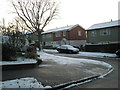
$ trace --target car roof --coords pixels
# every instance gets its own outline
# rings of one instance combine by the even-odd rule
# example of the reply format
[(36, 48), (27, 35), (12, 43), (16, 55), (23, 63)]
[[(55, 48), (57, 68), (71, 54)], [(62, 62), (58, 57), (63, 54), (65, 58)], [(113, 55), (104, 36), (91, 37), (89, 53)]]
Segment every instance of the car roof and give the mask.
[[(64, 46), (70, 46), (72, 45), (61, 45)], [(72, 47), (73, 47), (74, 46), (72, 46)]]

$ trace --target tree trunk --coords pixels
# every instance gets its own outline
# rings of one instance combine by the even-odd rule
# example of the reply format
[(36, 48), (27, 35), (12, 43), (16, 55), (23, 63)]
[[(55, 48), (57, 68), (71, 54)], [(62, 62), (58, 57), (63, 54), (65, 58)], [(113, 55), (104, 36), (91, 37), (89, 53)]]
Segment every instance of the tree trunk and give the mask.
[(42, 40), (41, 31), (40, 30), (36, 30), (38, 31), (38, 47), (41, 52), (42, 49)]

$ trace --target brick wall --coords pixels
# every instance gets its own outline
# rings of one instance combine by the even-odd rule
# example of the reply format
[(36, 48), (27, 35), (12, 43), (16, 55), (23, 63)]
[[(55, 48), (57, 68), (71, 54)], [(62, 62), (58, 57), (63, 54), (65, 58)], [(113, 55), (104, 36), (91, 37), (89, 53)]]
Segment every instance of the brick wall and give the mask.
[[(64, 39), (62, 38), (66, 38), (68, 40), (86, 40), (86, 34), (84, 29), (78, 26), (69, 31), (66, 31), (66, 36), (63, 36), (63, 32), (61, 32), (63, 31), (59, 32), (61, 36), (60, 37), (56, 37), (55, 33), (56, 34), (54, 31), (53, 36), (54, 39), (52, 40), (56, 41), (60, 41)], [(78, 36), (78, 31), (81, 31), (81, 36)]]

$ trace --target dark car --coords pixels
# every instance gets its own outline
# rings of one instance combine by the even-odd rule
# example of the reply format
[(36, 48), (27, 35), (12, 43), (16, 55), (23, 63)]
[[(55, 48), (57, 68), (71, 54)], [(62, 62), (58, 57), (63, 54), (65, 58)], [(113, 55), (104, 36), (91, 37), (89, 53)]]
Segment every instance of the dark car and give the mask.
[(119, 58), (120, 56), (120, 50), (119, 48), (116, 52), (116, 54)]
[(79, 51), (79, 49), (72, 47), (74, 46), (68, 45), (61, 45), (63, 46), (59, 46), (57, 49), (58, 52), (61, 53), (78, 53)]

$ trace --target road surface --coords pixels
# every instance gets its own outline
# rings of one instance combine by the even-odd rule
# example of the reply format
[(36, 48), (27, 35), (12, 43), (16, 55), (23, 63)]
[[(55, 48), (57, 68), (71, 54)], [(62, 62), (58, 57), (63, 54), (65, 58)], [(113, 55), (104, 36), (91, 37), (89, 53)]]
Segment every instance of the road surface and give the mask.
[(72, 90), (80, 88), (118, 88), (119, 87), (118, 83), (119, 85), (118, 81), (119, 77), (118, 79), (118, 72), (119, 74), (118, 69), (120, 65), (120, 58), (114, 58), (104, 57), (100, 58), (98, 57), (94, 57), (80, 56), (75, 55), (77, 56), (73, 55), (65, 54), (63, 54), (55, 52), (51, 52), (53, 53), (49, 52), (50, 53), (56, 55), (65, 56), (65, 57), (80, 58), (91, 59), (101, 61), (103, 61), (113, 66), (114, 69), (113, 72), (108, 75), (104, 78), (102, 79), (98, 79), (89, 83), (88, 83), (81, 85), (71, 88)]

